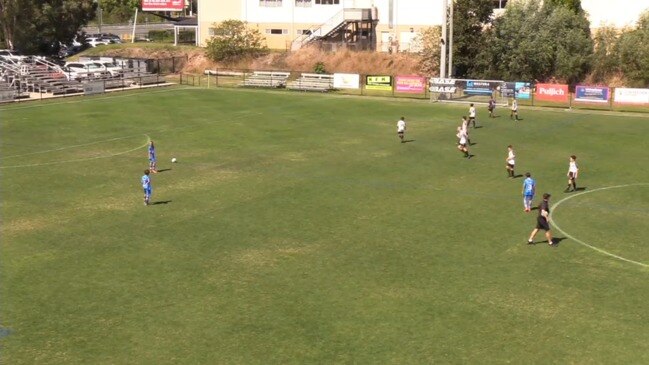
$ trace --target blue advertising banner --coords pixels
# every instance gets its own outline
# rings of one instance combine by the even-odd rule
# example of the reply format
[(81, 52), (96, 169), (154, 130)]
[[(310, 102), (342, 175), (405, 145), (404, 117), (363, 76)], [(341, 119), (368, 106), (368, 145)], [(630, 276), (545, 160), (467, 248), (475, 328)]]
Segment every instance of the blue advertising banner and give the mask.
[(530, 99), (530, 95), (531, 85), (529, 82), (506, 82), (501, 85), (501, 90), (502, 96), (507, 97), (514, 97), (518, 99)]
[(464, 95), (486, 95), (491, 96), (493, 91), (490, 82), (481, 80), (466, 80), (466, 86), (464, 90)]
[(516, 82), (515, 85), (515, 90), (516, 98), (519, 99), (530, 99), (531, 91), (531, 86), (529, 82)]
[(609, 99), (610, 91), (608, 87), (601, 87), (589, 86), (577, 85), (575, 91), (575, 101), (581, 102), (585, 102), (606, 103)]

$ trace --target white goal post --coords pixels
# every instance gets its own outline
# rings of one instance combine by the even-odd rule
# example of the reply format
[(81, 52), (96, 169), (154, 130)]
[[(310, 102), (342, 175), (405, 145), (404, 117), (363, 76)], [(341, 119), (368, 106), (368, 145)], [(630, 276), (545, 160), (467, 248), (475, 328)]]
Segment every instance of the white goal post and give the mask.
[(511, 94), (507, 89), (508, 84), (501, 80), (479, 80), (467, 79), (437, 78), (429, 78), (430, 101), (442, 102), (487, 104), (491, 96), (496, 100), (497, 105), (507, 106), (509, 97), (513, 96), (513, 89)]

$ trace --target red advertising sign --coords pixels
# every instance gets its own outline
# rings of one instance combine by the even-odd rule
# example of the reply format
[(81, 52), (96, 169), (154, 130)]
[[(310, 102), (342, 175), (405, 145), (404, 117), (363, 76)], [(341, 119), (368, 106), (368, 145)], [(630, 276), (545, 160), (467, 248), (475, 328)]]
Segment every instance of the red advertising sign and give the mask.
[(536, 88), (535, 99), (538, 100), (550, 101), (561, 102), (567, 102), (569, 99), (569, 94), (568, 85), (560, 84), (536, 84)]
[(426, 86), (426, 78), (418, 76), (396, 76), (395, 88), (397, 92), (412, 93), (424, 93)]
[(185, 6), (185, 0), (142, 0), (141, 3), (143, 11), (182, 11)]

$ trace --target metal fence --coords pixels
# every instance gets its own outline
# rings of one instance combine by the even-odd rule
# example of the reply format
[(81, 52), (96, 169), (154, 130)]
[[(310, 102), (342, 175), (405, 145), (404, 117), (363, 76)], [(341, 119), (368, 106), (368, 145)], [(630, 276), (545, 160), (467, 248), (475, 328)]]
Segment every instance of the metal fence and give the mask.
[[(548, 107), (570, 109), (624, 111), (649, 113), (649, 103), (639, 104), (629, 104), (616, 102), (613, 96), (616, 88), (610, 86), (610, 97), (604, 102), (593, 102), (585, 101), (576, 94), (574, 86), (570, 86), (564, 101), (556, 101), (538, 100), (536, 96), (537, 92), (535, 83), (531, 83), (529, 99), (518, 99), (518, 106)], [(216, 69), (209, 71), (209, 74), (202, 74), (180, 73), (175, 81), (184, 85), (208, 88), (217, 87), (246, 87), (246, 80), (252, 77), (256, 71), (240, 69)], [(398, 91), (394, 81), (399, 76), (388, 75), (393, 81), (389, 90), (376, 90), (366, 83), (368, 76), (377, 78), (377, 75), (360, 75), (360, 83), (358, 88), (350, 89), (331, 89), (329, 93), (339, 94), (418, 99), (430, 99), (429, 83), (419, 92), (402, 92)], [(312, 71), (290, 71), (289, 80), (295, 80), (303, 73), (312, 73)], [(304, 91), (289, 91), (280, 86), (273, 89), (289, 92), (306, 92)], [(458, 97), (454, 101), (463, 101), (463, 97)], [(423, 76), (406, 76), (410, 77), (425, 77)], [(508, 97), (497, 95), (506, 99)], [(500, 109), (505, 108), (501, 105)]]

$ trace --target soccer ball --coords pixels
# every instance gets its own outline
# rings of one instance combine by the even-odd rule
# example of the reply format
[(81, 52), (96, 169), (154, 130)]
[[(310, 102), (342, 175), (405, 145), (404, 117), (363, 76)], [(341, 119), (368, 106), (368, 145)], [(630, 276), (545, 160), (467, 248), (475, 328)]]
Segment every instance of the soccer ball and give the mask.
[(177, 160), (175, 157), (171, 159), (172, 164), (173, 163), (176, 163), (177, 161)]

